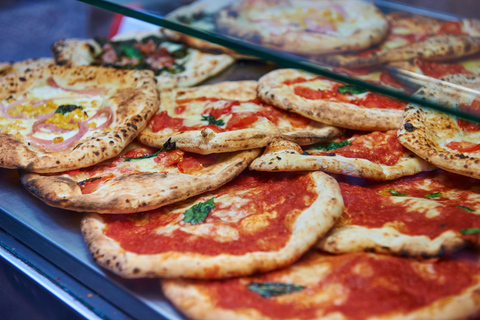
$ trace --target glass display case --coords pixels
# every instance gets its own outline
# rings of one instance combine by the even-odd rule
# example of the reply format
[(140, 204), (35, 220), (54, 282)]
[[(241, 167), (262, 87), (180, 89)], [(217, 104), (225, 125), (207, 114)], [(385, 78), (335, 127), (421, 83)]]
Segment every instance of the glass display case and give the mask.
[[(268, 72), (281, 67), (301, 69), (331, 79), (452, 114), (470, 121), (480, 121), (480, 114), (476, 108), (460, 108), (459, 104), (442, 101), (433, 96), (414, 95), (424, 85), (439, 84), (443, 90), (457, 94), (467, 101), (474, 101), (480, 91), (441, 79), (449, 74), (480, 75), (480, 28), (472, 27), (471, 20), (444, 11), (391, 1), (373, 0), (360, 8), (369, 12), (364, 18), (359, 10), (346, 9), (339, 6), (300, 9), (285, 7), (278, 12), (271, 8), (260, 8), (261, 14), (252, 13), (237, 24), (242, 12), (235, 1), (167, 1), (141, 0), (132, 5), (123, 0), (81, 0), (86, 3), (164, 27), (170, 30), (165, 32), (172, 39), (186, 42), (213, 53), (225, 52), (233, 55), (238, 59), (232, 67), (202, 84), (210, 84), (228, 80), (257, 79)], [(78, 317), (109, 319), (187, 319), (164, 298), (158, 279), (124, 279), (98, 266), (91, 257), (79, 228), (81, 214), (50, 207), (26, 192), (21, 186), (19, 175), (16, 171), (0, 168), (0, 227), (0, 256), (33, 279), (75, 312)], [(440, 46), (427, 54), (428, 48), (415, 45), (427, 39), (418, 30), (410, 34), (397, 25), (397, 33), (392, 35), (390, 28), (402, 18), (416, 14), (436, 23), (435, 35), (447, 41), (447, 47)], [(402, 44), (411, 43), (413, 52), (402, 52), (406, 57), (399, 59), (390, 58), (397, 47), (396, 41)], [(289, 44), (284, 43), (290, 28), (294, 31)], [(343, 26), (343, 21), (349, 19), (356, 27)], [(307, 40), (313, 37), (318, 43), (310, 46)], [(325, 21), (334, 22), (335, 28), (327, 27)], [(26, 263), (33, 271), (25, 269), (21, 263)], [(376, 24), (378, 28), (370, 30), (367, 26)], [(368, 28), (367, 35), (360, 31)], [(450, 46), (455, 52), (449, 55)], [(443, 71), (436, 74), (433, 69)]]

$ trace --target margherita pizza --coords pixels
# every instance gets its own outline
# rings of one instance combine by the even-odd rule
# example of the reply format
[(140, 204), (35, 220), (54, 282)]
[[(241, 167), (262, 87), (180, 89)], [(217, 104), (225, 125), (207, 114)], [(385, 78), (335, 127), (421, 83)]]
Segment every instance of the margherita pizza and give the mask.
[[(400, 143), (422, 158), (445, 170), (480, 179), (480, 125), (437, 111), (410, 104), (406, 109), (402, 126), (397, 133)], [(439, 102), (479, 116), (480, 104), (480, 97), (477, 92), (480, 88), (480, 78), (473, 76), (457, 75), (445, 76), (442, 80), (474, 90), (466, 91), (456, 86), (452, 86), (447, 83), (432, 83), (428, 86), (421, 89), (417, 92), (417, 96), (433, 98)]]
[(398, 61), (404, 61), (415, 58), (420, 58), (430, 61), (445, 61), (474, 54), (480, 52), (480, 24), (479, 20), (464, 19), (456, 21), (442, 21), (424, 16), (401, 12), (396, 12), (387, 15), (391, 31), (388, 37), (376, 47), (356, 54), (344, 55), (335, 55), (319, 59), (330, 65), (350, 67), (371, 66), (383, 63)]
[(260, 152), (259, 149), (231, 153), (227, 153), (204, 156), (177, 150), (174, 143), (167, 142), (161, 149), (132, 144), (118, 157), (96, 166), (69, 171), (54, 175), (50, 174), (44, 175), (32, 173), (21, 173), (21, 182), (28, 191), (50, 205), (72, 210), (105, 213), (131, 213), (151, 210), (171, 203), (180, 201), (207, 191), (216, 189), (239, 175)]
[(236, 151), (263, 147), (276, 140), (283, 139), (294, 141), (302, 145), (325, 141), (341, 134), (341, 129), (325, 125), (294, 113), (286, 112), (268, 105), (257, 99), (256, 89), (257, 81), (240, 81), (238, 82), (225, 82), (193, 88), (172, 90), (161, 94), (161, 104), (160, 111), (153, 117), (148, 126), (139, 136), (139, 140), (145, 144), (152, 146), (160, 147), (169, 139), (176, 143), (177, 147), (183, 150), (204, 154)]
[(164, 90), (179, 87), (187, 87), (192, 86), (222, 71), (234, 62), (233, 58), (225, 54), (213, 54), (203, 53), (197, 50), (189, 48), (183, 45), (166, 41), (159, 30), (152, 32), (138, 32), (120, 35), (111, 40), (94, 40), (66, 39), (57, 41), (52, 48), (57, 64), (64, 65), (92, 65), (132, 70), (150, 70), (154, 72), (158, 88)]
[(339, 182), (345, 204), (345, 211), (335, 227), (318, 243), (317, 248), (336, 254), (349, 252), (368, 251), (414, 257), (427, 257), (438, 256), (457, 249), (470, 243), (479, 244), (480, 222), (480, 180), (463, 177), (440, 170), (429, 173), (422, 173), (415, 176), (403, 178), (389, 182), (374, 183), (369, 181), (338, 176), (337, 181)]
[(82, 221), (82, 231), (89, 249), (98, 263), (116, 273), (128, 278), (143, 277), (191, 278), (216, 279), (247, 275), (257, 272), (264, 272), (284, 267), (294, 262), (330, 229), (343, 210), (343, 204), (336, 181), (324, 173), (315, 172), (308, 174), (285, 174), (255, 173), (243, 174), (229, 184), (215, 191), (147, 213), (131, 215), (106, 215), (87, 214)]
[(135, 138), (158, 108), (159, 99), (152, 73), (148, 71), (132, 71), (84, 66), (80, 67), (56, 67), (32, 70), (6, 76), (0, 79), (0, 167), (17, 168), (37, 172), (57, 172), (90, 166), (117, 155)]
[(362, 132), (350, 132), (332, 141), (316, 145), (308, 146), (301, 148), (291, 141), (277, 141), (269, 145), (262, 156), (254, 160), (249, 169), (263, 171), (297, 171), (316, 170), (365, 178), (373, 180), (392, 180), (403, 176), (412, 175), (422, 171), (432, 171), (435, 167), (419, 158), (405, 148), (397, 141), (396, 131), (366, 133)]
[(274, 106), (288, 111), (292, 111), (306, 117), (320, 122), (356, 130), (375, 131), (384, 131), (400, 128), (403, 111), (407, 103), (387, 96), (371, 92), (359, 87), (345, 84), (302, 71), (293, 69), (282, 69), (273, 71), (260, 78), (258, 88), (258, 94), (260, 99)]
[(353, 0), (290, 0), (262, 1), (242, 0), (220, 11), (217, 17), (217, 29), (246, 40), (258, 43), (264, 46), (285, 51), (302, 54), (319, 54), (345, 52), (365, 49), (380, 42), (388, 34), (388, 23), (384, 16), (372, 3)]
[(438, 319), (469, 319), (478, 314), (480, 307), (478, 303), (480, 284), (480, 263), (477, 253), (464, 252), (448, 259), (430, 260), (419, 260), (367, 253), (354, 253), (334, 256), (312, 251), (290, 267), (261, 275), (218, 281), (162, 280), (162, 287), (165, 295), (172, 301), (174, 305), (191, 319), (216, 320), (250, 320), (254, 319), (271, 320), (306, 320), (334, 319), (347, 320), (400, 319), (420, 319), (425, 320)]

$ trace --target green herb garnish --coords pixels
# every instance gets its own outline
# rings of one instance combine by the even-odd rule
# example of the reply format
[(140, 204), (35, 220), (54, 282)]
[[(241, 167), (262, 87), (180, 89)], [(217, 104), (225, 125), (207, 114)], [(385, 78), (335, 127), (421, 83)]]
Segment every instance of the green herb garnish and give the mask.
[(174, 58), (179, 59), (183, 58), (187, 55), (188, 51), (188, 49), (187, 47), (182, 45), (177, 49), (170, 52), (170, 53)]
[(139, 160), (151, 158), (156, 157), (160, 152), (165, 151), (170, 151), (175, 149), (176, 148), (176, 144), (175, 142), (171, 142), (171, 138), (169, 138), (164, 144), (161, 149), (160, 149), (156, 152), (152, 154), (136, 158), (125, 157), (124, 160), (124, 161), (128, 162), (134, 160)]
[(338, 88), (337, 91), (342, 94), (348, 93), (358, 95), (356, 94), (361, 94), (366, 92), (369, 91), (362, 87), (353, 85), (347, 85)]
[(206, 121), (211, 125), (221, 126), (225, 125), (224, 121), (222, 119), (216, 120), (214, 116), (210, 115), (206, 116), (202, 116), (202, 121)]
[(123, 55), (131, 59), (135, 58), (139, 60), (141, 60), (143, 59), (143, 55), (142, 54), (138, 49), (133, 46), (125, 45), (121, 45), (118, 49), (121, 55)]
[(472, 228), (468, 229), (462, 229), (460, 233), (463, 235), (480, 234), (480, 228)]
[(207, 201), (198, 203), (194, 205), (186, 211), (185, 212), (183, 221), (192, 224), (197, 224), (202, 222), (206, 219), (208, 214), (215, 206), (214, 202), (214, 198), (212, 198), (208, 200)]
[(315, 146), (315, 149), (320, 150), (326, 151), (331, 150), (337, 149), (351, 144), (351, 142), (347, 140), (343, 140), (345, 141), (338, 142), (334, 142), (321, 144), (317, 146)]
[(456, 206), (454, 207), (459, 208), (465, 210), (469, 212), (473, 212), (476, 211), (468, 207), (464, 206)]
[(391, 189), (389, 189), (389, 192), (394, 196), (406, 196), (409, 194), (405, 193), (400, 193), (395, 190)]
[(431, 199), (433, 198), (437, 198), (441, 197), (441, 192), (433, 192), (435, 193), (427, 194), (426, 193), (425, 198)]
[(69, 105), (61, 105), (56, 109), (55, 114), (59, 113), (63, 115), (64, 115), (73, 111), (77, 109), (83, 110), (84, 109), (83, 107), (71, 104), (67, 104)]
[(259, 294), (264, 298), (269, 298), (275, 296), (286, 294), (296, 291), (302, 290), (306, 287), (302, 286), (298, 286), (293, 284), (277, 283), (271, 282), (261, 283), (253, 282), (246, 286), (250, 290), (255, 292)]

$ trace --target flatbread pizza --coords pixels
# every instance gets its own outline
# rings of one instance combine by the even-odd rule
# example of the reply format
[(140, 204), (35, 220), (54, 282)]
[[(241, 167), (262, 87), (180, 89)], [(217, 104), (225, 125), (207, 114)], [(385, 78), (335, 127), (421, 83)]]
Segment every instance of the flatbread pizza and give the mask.
[(276, 107), (289, 111), (295, 112), (305, 117), (324, 123), (356, 130), (373, 131), (384, 131), (400, 128), (403, 111), (407, 104), (406, 102), (368, 91), (360, 87), (345, 84), (302, 71), (293, 69), (281, 69), (272, 71), (260, 78), (258, 86), (258, 95), (260, 99)]
[(255, 159), (249, 167), (253, 170), (274, 172), (290, 171), (301, 171), (320, 170), (326, 172), (365, 178), (372, 180), (391, 180), (425, 171), (434, 170), (434, 166), (417, 157), (398, 142), (395, 130), (384, 132), (375, 132), (371, 133), (361, 132), (350, 132), (329, 142), (309, 146), (301, 147), (290, 141), (276, 141), (269, 145), (261, 156)]
[(428, 173), (424, 173), (387, 182), (376, 182), (337, 176), (345, 203), (345, 209), (341, 218), (327, 235), (318, 242), (316, 248), (336, 254), (364, 251), (413, 257), (428, 257), (439, 256), (467, 246), (480, 244), (478, 233), (480, 225), (480, 197), (478, 193), (480, 181), (439, 170)]
[(472, 318), (479, 313), (478, 296), (480, 285), (480, 266), (477, 253), (464, 252), (448, 259), (432, 260), (419, 260), (367, 253), (356, 253), (334, 256), (312, 251), (296, 263), (289, 267), (261, 275), (219, 281), (179, 280), (162, 279), (163, 293), (183, 313), (189, 318), (209, 320), (218, 319), (239, 319), (243, 320), (258, 319), (266, 320), (281, 319), (297, 320), (304, 319), (372, 319), (465, 319)]
[(395, 12), (387, 15), (391, 31), (387, 38), (377, 46), (368, 50), (354, 54), (340, 55), (334, 55), (317, 58), (328, 65), (350, 67), (372, 66), (379, 64), (397, 61), (405, 61), (415, 58), (431, 61), (445, 61), (471, 55), (480, 52), (480, 24), (478, 20), (468, 19), (461, 19), (457, 21), (444, 21), (415, 14), (400, 12)]
[(327, 140), (341, 134), (342, 130), (270, 106), (258, 100), (256, 92), (257, 82), (253, 81), (241, 81), (237, 82), (225, 82), (193, 88), (172, 90), (161, 94), (161, 104), (160, 111), (153, 117), (148, 126), (138, 137), (141, 142), (150, 146), (160, 147), (169, 139), (176, 144), (178, 148), (187, 151), (204, 154), (227, 152), (263, 147), (276, 140), (281, 139), (291, 140), (303, 145)]
[[(478, 144), (480, 131), (479, 124), (467, 121), (447, 114), (424, 108), (411, 103), (406, 109), (402, 126), (397, 133), (400, 143), (422, 158), (445, 170), (480, 179), (480, 157), (478, 151), (480, 149)], [(446, 82), (432, 83), (428, 86), (421, 89), (417, 92), (418, 96), (432, 99), (463, 111), (478, 115), (480, 97), (480, 77), (458, 74), (447, 76), (443, 78)], [(450, 85), (446, 81), (466, 88), (466, 90)]]
[(144, 32), (137, 32), (118, 35), (111, 40), (99, 39), (65, 39), (57, 41), (52, 48), (57, 65), (94, 65), (120, 69), (153, 70), (158, 88), (164, 90), (179, 87), (189, 87), (201, 82), (208, 78), (217, 74), (222, 71), (234, 62), (233, 58), (225, 54), (207, 54), (183, 45), (170, 42), (165, 39), (159, 30)]
[(171, 203), (180, 201), (207, 191), (216, 189), (239, 175), (260, 152), (260, 149), (206, 156), (184, 152), (175, 148), (175, 144), (169, 141), (160, 149), (152, 148), (135, 143), (128, 146), (120, 156), (106, 161), (96, 166), (68, 171), (54, 175), (50, 174), (46, 175), (22, 172), (21, 177), (22, 185), (31, 193), (50, 205), (70, 210), (103, 213), (133, 213), (151, 210)]
[(224, 31), (230, 35), (268, 47), (284, 51), (302, 54), (319, 54), (345, 52), (365, 49), (380, 42), (388, 34), (388, 23), (384, 16), (372, 3), (352, 0), (323, 0), (317, 1), (311, 0), (291, 1), (287, 0), (275, 1), (257, 1), (245, 0), (239, 1), (220, 11), (216, 19), (217, 29)]
[(158, 108), (159, 100), (152, 73), (148, 71), (133, 71), (85, 66), (81, 67), (56, 67), (33, 70), (6, 76), (0, 79), (0, 167), (9, 168), (18, 168), (29, 171), (40, 172), (57, 172), (90, 166), (115, 156), (135, 138)]
[(215, 191), (150, 212), (132, 215), (108, 215), (88, 214), (83, 218), (81, 228), (87, 244), (96, 261), (106, 268), (126, 278), (149, 277), (217, 279), (246, 275), (277, 269), (291, 264), (312, 246), (332, 225), (344, 208), (336, 181), (324, 173), (316, 172), (302, 175), (294, 174), (245, 173), (229, 184)]

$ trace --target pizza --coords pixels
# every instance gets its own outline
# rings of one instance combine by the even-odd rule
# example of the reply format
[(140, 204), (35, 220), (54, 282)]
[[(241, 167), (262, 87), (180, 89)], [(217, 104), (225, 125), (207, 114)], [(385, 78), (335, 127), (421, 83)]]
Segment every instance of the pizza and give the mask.
[(427, 260), (406, 259), (392, 256), (363, 253), (353, 253), (333, 256), (328, 254), (311, 251), (299, 261), (286, 268), (260, 275), (224, 280), (209, 281), (168, 279), (162, 280), (163, 291), (167, 298), (183, 313), (189, 318), (210, 320), (217, 319), (239, 319), (243, 320), (258, 319), (266, 320), (281, 319), (297, 320), (304, 319), (361, 319), (470, 319), (479, 313), (478, 294), (480, 286), (480, 265), (477, 253), (465, 252), (447, 258)]
[[(417, 105), (411, 104), (406, 109), (402, 126), (397, 133), (400, 143), (422, 158), (447, 171), (480, 179), (480, 159), (479, 152), (480, 124), (458, 118), (448, 114), (421, 107)], [(480, 98), (477, 93), (480, 88), (480, 77), (458, 74), (447, 76), (441, 79), (471, 90), (467, 91), (447, 83), (432, 83), (418, 91), (417, 95), (421, 97), (433, 97), (437, 102), (445, 104), (462, 111), (478, 116), (479, 114)]]
[(272, 1), (262, 1), (242, 0), (220, 11), (216, 19), (217, 29), (242, 39), (268, 47), (284, 51), (301, 54), (319, 54), (345, 52), (365, 49), (380, 42), (388, 34), (388, 23), (384, 16), (373, 4), (361, 1), (345, 0), (310, 0), (292, 1), (288, 0)]
[(115, 156), (143, 130), (149, 119), (158, 109), (158, 95), (152, 73), (148, 71), (132, 71), (84, 66), (80, 67), (57, 67), (26, 71), (22, 74), (9, 75), (0, 79), (0, 167), (20, 169), (37, 172), (57, 172), (90, 166)]
[(236, 151), (264, 147), (273, 141), (281, 138), (291, 140), (303, 145), (327, 140), (341, 134), (341, 130), (273, 107), (258, 100), (256, 92), (257, 81), (240, 81), (238, 82), (225, 82), (193, 88), (173, 90), (161, 93), (161, 105), (160, 110), (150, 121), (148, 126), (139, 136), (140, 141), (148, 146), (160, 147), (169, 139), (176, 144), (178, 148), (187, 151), (204, 154)]
[(38, 58), (36, 59), (30, 59), (23, 61), (14, 62), (8, 63), (4, 62), (0, 62), (0, 77), (9, 74), (29, 72), (34, 69), (47, 67), (52, 66), (55, 64), (52, 58)]
[(361, 87), (349, 85), (335, 81), (310, 73), (293, 69), (279, 69), (271, 72), (260, 78), (258, 86), (258, 96), (265, 102), (282, 109), (295, 112), (305, 117), (324, 123), (350, 129), (369, 131), (384, 131), (400, 128), (403, 111), (407, 104), (406, 102), (368, 91)]
[(146, 213), (130, 215), (108, 215), (88, 214), (83, 218), (81, 228), (87, 244), (95, 260), (104, 267), (124, 277), (130, 278), (149, 277), (217, 279), (239, 276), (281, 268), (294, 262), (328, 231), (344, 208), (336, 181), (324, 173), (315, 172), (301, 175), (295, 174), (245, 173), (229, 184), (215, 191)]
[(243, 171), (253, 159), (259, 155), (260, 149), (204, 156), (187, 152), (176, 149), (175, 144), (169, 141), (161, 148), (152, 148), (136, 143), (131, 144), (117, 157), (103, 162), (96, 166), (72, 170), (56, 174), (41, 174), (21, 172), (21, 183), (28, 191), (50, 205), (70, 210), (103, 213), (131, 213), (151, 210), (217, 188), (233, 179)]
[(444, 21), (411, 13), (395, 12), (387, 15), (390, 27), (390, 32), (387, 38), (377, 46), (359, 53), (343, 55), (333, 55), (325, 57), (319, 57), (318, 60), (330, 65), (349, 67), (369, 66), (396, 61), (405, 61), (415, 58), (431, 61), (445, 61), (474, 54), (480, 52), (480, 21), (471, 19), (462, 19), (455, 21)]
[(65, 39), (57, 41), (52, 48), (56, 62), (60, 65), (91, 65), (133, 70), (150, 70), (154, 72), (158, 88), (164, 90), (179, 87), (187, 87), (192, 86), (222, 71), (234, 62), (233, 58), (225, 54), (208, 54), (189, 48), (184, 45), (166, 41), (159, 30), (154, 31), (130, 33), (118, 35), (113, 40), (99, 39)]
[[(198, 30), (213, 32), (216, 30), (216, 26), (215, 21), (217, 12), (229, 4), (234, 2), (232, 1), (226, 1), (198, 0), (186, 5), (182, 6), (174, 10), (165, 16), (165, 18)], [(256, 59), (258, 58), (248, 55), (242, 54), (229, 48), (222, 46), (182, 33), (161, 27), (162, 34), (170, 41), (181, 43), (204, 52), (208, 52), (214, 54), (219, 54), (224, 53), (238, 59)]]
[(372, 180), (392, 180), (403, 176), (412, 175), (422, 171), (434, 170), (434, 166), (417, 157), (398, 142), (395, 130), (385, 132), (354, 132), (348, 131), (342, 136), (325, 143), (301, 147), (291, 141), (277, 141), (270, 144), (265, 150), (262, 156), (255, 159), (250, 165), (250, 170), (267, 171), (295, 171), (316, 170), (364, 178)]
[(480, 54), (476, 54), (468, 57), (451, 61), (441, 62), (432, 62), (417, 58), (406, 61), (394, 62), (389, 64), (389, 66), (423, 75), (432, 78), (439, 79), (448, 75), (459, 74), (463, 74), (469, 76), (480, 76)]
[(327, 235), (319, 241), (316, 247), (322, 250), (337, 254), (349, 252), (360, 252), (364, 251), (413, 257), (428, 257), (439, 256), (466, 246), (480, 244), (478, 232), (480, 225), (480, 197), (478, 193), (480, 181), (439, 170), (386, 182), (374, 182), (337, 176), (346, 208), (341, 218)]

